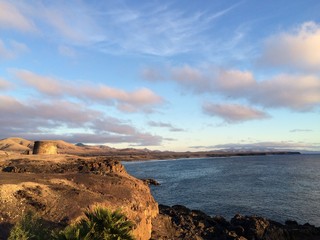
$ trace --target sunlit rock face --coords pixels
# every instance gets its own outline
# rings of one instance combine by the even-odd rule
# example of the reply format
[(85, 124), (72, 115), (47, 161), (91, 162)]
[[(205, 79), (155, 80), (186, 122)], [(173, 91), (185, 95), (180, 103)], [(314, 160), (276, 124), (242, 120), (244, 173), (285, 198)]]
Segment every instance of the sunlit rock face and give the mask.
[(49, 141), (37, 141), (34, 143), (33, 154), (57, 154), (57, 147), (56, 143)]
[(34, 155), (26, 155), (21, 158), (22, 155), (8, 156), (0, 159), (0, 239), (7, 239), (8, 232), (13, 224), (18, 221), (22, 214), (31, 209), (48, 222), (55, 225), (64, 225), (72, 223), (76, 221), (83, 216), (83, 212), (87, 209), (92, 209), (98, 206), (104, 207), (111, 210), (119, 210), (126, 215), (128, 219), (134, 223), (133, 234), (137, 240), (145, 240), (150, 239), (152, 230), (152, 219), (158, 215), (158, 205), (152, 196), (149, 187), (142, 181), (135, 178), (127, 174), (122, 164), (116, 161), (110, 161), (105, 158), (97, 157), (82, 157), (71, 155), (56, 154), (56, 155), (49, 154), (43, 155), (36, 154)]

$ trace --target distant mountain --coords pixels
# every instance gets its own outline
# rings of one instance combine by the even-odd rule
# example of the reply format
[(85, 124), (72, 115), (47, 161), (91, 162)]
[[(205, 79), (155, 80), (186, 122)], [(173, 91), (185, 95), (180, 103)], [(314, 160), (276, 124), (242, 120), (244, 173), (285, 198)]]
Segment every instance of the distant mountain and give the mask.
[[(192, 158), (209, 157), (216, 157), (260, 155), (287, 154), (299, 154), (299, 152), (280, 150), (263, 149), (256, 150), (241, 149), (229, 148), (231, 149), (191, 152), (156, 151), (152, 151), (148, 149), (140, 149), (130, 148), (118, 149), (103, 145), (86, 145), (82, 143), (73, 144), (60, 140), (44, 140), (50, 142), (57, 146), (57, 152), (60, 154), (68, 154), (84, 156), (102, 156), (109, 157), (113, 159), (130, 161), (135, 160), (162, 159)], [(0, 140), (0, 155), (6, 155), (11, 153), (25, 153), (33, 149), (34, 141), (30, 141), (22, 138), (8, 138)]]
[(88, 146), (82, 143), (76, 143), (75, 146), (81, 147), (85, 147)]

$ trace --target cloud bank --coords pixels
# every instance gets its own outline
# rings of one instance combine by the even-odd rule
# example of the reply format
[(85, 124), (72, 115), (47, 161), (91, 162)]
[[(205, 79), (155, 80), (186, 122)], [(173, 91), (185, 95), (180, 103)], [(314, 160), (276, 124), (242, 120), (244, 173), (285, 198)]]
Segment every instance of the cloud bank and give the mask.
[(265, 113), (259, 110), (237, 104), (221, 104), (205, 103), (202, 107), (203, 112), (208, 115), (211, 116), (215, 116), (220, 117), (229, 123), (234, 123), (247, 121), (249, 120), (264, 119), (270, 117)]
[(252, 151), (263, 151), (282, 150), (286, 151), (287, 150), (292, 150), (297, 151), (297, 149), (302, 149), (311, 151), (318, 150), (319, 148), (319, 144), (313, 144), (300, 142), (284, 141), (277, 142), (275, 141), (266, 141), (266, 142), (244, 143), (232, 143), (220, 144), (209, 146), (192, 146), (191, 148), (199, 149), (200, 148), (214, 150), (221, 150)]
[[(314, 22), (307, 22), (302, 24), (292, 31), (280, 33), (272, 36), (265, 41), (262, 54), (258, 57), (257, 61), (268, 67), (276, 67), (283, 70), (270, 75), (261, 76), (259, 69), (252, 70), (247, 70), (232, 68), (228, 68), (205, 64), (196, 67), (188, 65), (159, 68), (145, 67), (141, 72), (141, 76), (148, 81), (153, 82), (174, 82), (180, 86), (185, 90), (194, 94), (210, 96), (218, 96), (227, 102), (223, 104), (212, 103), (203, 105), (203, 112), (210, 115), (219, 116), (223, 118), (228, 122), (244, 121), (250, 119), (263, 119), (269, 115), (256, 110), (256, 107), (261, 107), (265, 109), (280, 108), (297, 112), (314, 111), (320, 108), (320, 78), (319, 74), (320, 66), (320, 25)], [(235, 105), (234, 101), (239, 101), (248, 103), (250, 107)], [(290, 68), (295, 71), (286, 71)]]
[(83, 100), (101, 103), (102, 104), (116, 105), (119, 110), (125, 112), (152, 112), (156, 106), (158, 106), (164, 103), (164, 99), (149, 89), (145, 88), (141, 88), (130, 92), (121, 89), (115, 88), (102, 84), (99, 85), (91, 83), (92, 84), (86, 83), (78, 84), (67, 81), (63, 81), (52, 77), (44, 76), (25, 70), (14, 70), (15, 76), (28, 86), (40, 93), (47, 96), (55, 98), (67, 97), (71, 97)]
[(94, 143), (129, 143), (138, 146), (145, 146), (160, 145), (163, 139), (162, 137), (148, 133), (140, 131), (131, 125), (113, 117), (106, 116), (103, 112), (86, 107), (82, 104), (63, 100), (45, 101), (33, 101), (23, 102), (13, 97), (1, 95), (0, 98), (0, 111), (2, 116), (0, 119), (0, 130), (3, 137), (10, 137), (14, 135), (31, 139), (60, 139), (75, 143), (77, 142)]

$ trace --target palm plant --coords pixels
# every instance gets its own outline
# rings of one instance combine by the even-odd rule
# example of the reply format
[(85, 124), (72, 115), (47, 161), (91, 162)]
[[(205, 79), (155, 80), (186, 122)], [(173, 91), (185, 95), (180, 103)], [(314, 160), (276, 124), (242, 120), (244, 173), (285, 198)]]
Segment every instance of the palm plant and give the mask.
[(133, 226), (132, 222), (128, 221), (125, 216), (117, 210), (117, 211), (112, 212), (104, 208), (99, 207), (91, 211), (85, 211), (85, 218), (81, 219), (78, 223), (67, 227), (62, 231), (55, 235), (55, 239), (60, 240), (134, 240), (134, 239), (130, 232)]

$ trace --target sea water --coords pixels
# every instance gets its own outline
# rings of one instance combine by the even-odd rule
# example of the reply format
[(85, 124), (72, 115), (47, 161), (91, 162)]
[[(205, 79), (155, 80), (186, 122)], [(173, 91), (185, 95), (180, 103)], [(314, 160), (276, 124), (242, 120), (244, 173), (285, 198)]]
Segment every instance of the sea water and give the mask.
[(265, 217), (282, 223), (288, 219), (295, 220), (302, 224), (307, 222), (320, 227), (320, 155), (282, 155), (214, 158), (192, 159), (166, 160), (135, 162), (123, 162), (128, 173), (138, 178), (152, 178), (160, 182), (161, 186), (151, 186), (152, 194), (158, 203), (172, 206), (178, 204), (187, 206), (188, 208), (201, 210), (210, 215), (220, 215), (229, 220), (237, 213), (245, 215), (256, 215)]

